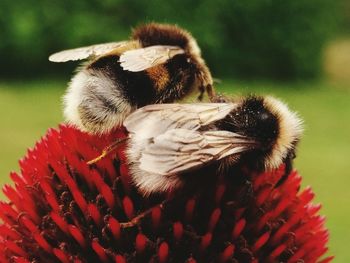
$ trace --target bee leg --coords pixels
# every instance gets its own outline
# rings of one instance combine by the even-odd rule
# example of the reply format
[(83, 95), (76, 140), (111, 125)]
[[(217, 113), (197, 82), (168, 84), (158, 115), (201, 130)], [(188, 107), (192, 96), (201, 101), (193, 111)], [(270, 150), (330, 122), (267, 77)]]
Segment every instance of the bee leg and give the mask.
[(205, 88), (205, 87), (201, 85), (200, 87), (199, 85), (199, 90), (200, 94), (199, 95), (197, 98), (197, 100), (202, 101), (204, 96)]
[(206, 91), (209, 97), (210, 101), (212, 101), (212, 100), (215, 96), (215, 91), (212, 85), (210, 84), (209, 83), (206, 87)]
[(202, 101), (204, 96), (205, 91), (207, 93), (210, 100), (211, 102), (212, 100), (215, 96), (215, 92), (212, 85), (210, 84), (209, 84), (205, 86), (200, 86), (199, 89), (200, 93), (198, 97), (196, 98), (200, 101)]
[(104, 148), (101, 154), (95, 158), (87, 162), (88, 165), (90, 165), (94, 164), (98, 162), (107, 156), (112, 152), (117, 149), (120, 145), (121, 144), (125, 142), (128, 138), (127, 136), (126, 138), (122, 138), (117, 140), (108, 146)]
[(138, 215), (133, 218), (128, 222), (120, 223), (120, 227), (123, 228), (127, 228), (135, 226), (140, 224), (142, 219), (143, 219), (151, 213), (155, 207), (159, 207), (160, 209), (164, 209), (164, 205), (169, 201), (164, 201), (160, 204), (150, 208), (144, 212)]
[(276, 188), (282, 185), (286, 180), (293, 169), (293, 161), (296, 156), (295, 153), (295, 152), (293, 149), (287, 156), (284, 162), (285, 166), (285, 170), (284, 173), (277, 183), (276, 183), (274, 187)]

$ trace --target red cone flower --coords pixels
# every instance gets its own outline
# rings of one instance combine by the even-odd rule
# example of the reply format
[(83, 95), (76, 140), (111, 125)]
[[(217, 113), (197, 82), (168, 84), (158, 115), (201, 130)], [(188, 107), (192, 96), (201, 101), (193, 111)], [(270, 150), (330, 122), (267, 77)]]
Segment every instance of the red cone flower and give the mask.
[(86, 162), (99, 155), (103, 149), (117, 139), (125, 136), (125, 132), (121, 130), (100, 138), (85, 134), (73, 128), (62, 126), (57, 130), (51, 130), (20, 162), (21, 172), (10, 174), (15, 186), (5, 186), (3, 190), (10, 201), (0, 203), (0, 216), (3, 222), (0, 228), (0, 263), (15, 262), (21, 263), (36, 262), (76, 262), (192, 262), (330, 262), (332, 257), (321, 259), (327, 250), (328, 232), (324, 226), (324, 217), (317, 214), (321, 206), (310, 203), (314, 195), (310, 188), (299, 191), (301, 179), (297, 172), (292, 172), (282, 184), (278, 184), (284, 172), (284, 167), (272, 172), (257, 174), (242, 170), (237, 170), (216, 178), (214, 182), (202, 189), (190, 191), (177, 195), (142, 197), (131, 183), (122, 148), (89, 168)]

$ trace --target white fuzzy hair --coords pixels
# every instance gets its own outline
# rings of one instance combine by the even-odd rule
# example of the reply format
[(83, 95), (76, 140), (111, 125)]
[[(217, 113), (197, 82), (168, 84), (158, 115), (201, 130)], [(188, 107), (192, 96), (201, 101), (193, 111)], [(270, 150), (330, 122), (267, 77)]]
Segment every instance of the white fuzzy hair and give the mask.
[(162, 192), (166, 192), (170, 190), (179, 188), (183, 183), (178, 175), (174, 174), (169, 176), (159, 175), (145, 171), (141, 170), (139, 161), (141, 157), (142, 150), (146, 147), (147, 141), (143, 139), (137, 140), (133, 140), (131, 139), (127, 148), (126, 153), (129, 162), (128, 164), (131, 176), (135, 185), (144, 196), (148, 196), (153, 193)]
[[(121, 125), (126, 116), (132, 112), (133, 108), (123, 96), (120, 89), (121, 89), (106, 73), (102, 71), (83, 69), (72, 78), (66, 93), (63, 98), (64, 111), (64, 115), (68, 123), (73, 125), (84, 131), (97, 134), (102, 134), (107, 132), (116, 127)], [(113, 107), (114, 112), (103, 103), (103, 100), (107, 100)]]
[(273, 115), (277, 117), (279, 127), (278, 136), (272, 150), (271, 154), (267, 157), (266, 162), (266, 168), (269, 169), (278, 167), (286, 156), (291, 148), (294, 148), (294, 144), (299, 140), (303, 131), (303, 123), (302, 121), (295, 112), (290, 111), (286, 104), (279, 100), (270, 96), (264, 97), (264, 103), (265, 107), (269, 109)]

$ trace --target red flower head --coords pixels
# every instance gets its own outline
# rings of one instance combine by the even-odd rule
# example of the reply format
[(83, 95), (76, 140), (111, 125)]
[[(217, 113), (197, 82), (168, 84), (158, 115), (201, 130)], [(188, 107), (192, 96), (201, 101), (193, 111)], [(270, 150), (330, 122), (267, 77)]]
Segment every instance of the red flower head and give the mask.
[(144, 198), (131, 183), (124, 155), (124, 148), (119, 148), (115, 155), (110, 155), (90, 167), (86, 162), (99, 155), (103, 149), (117, 139), (127, 136), (122, 129), (103, 137), (91, 136), (70, 127), (62, 126), (57, 130), (51, 130), (20, 162), (21, 172), (10, 174), (15, 186), (5, 186), (3, 190), (10, 201), (1, 203), (0, 216), (3, 222), (0, 228), (0, 262), (43, 262), (47, 263), (58, 262), (210, 262), (330, 262), (333, 257), (321, 258), (327, 250), (328, 232), (324, 226), (324, 218), (317, 213), (321, 206), (310, 203), (314, 195), (310, 188), (300, 191), (301, 178), (296, 171), (292, 172), (282, 184), (277, 184), (285, 172), (283, 166), (275, 171), (257, 174), (244, 170), (230, 171), (202, 188), (176, 195), (152, 195)]

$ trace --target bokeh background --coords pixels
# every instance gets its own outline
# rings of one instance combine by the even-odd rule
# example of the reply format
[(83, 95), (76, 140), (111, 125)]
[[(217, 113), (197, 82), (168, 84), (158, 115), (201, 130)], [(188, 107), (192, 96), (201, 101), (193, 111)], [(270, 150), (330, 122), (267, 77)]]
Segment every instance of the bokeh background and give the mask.
[(48, 55), (58, 50), (98, 43), (127, 39), (131, 28), (141, 23), (152, 21), (174, 23), (186, 28), (197, 38), (206, 59), (215, 77), (221, 81), (216, 85), (219, 91), (230, 94), (245, 94), (249, 93), (272, 94), (286, 101), (292, 109), (298, 111), (305, 121), (305, 134), (299, 148), (296, 166), (303, 176), (304, 186), (311, 185), (317, 194), (316, 201), (323, 204), (322, 213), (326, 216), (331, 235), (329, 253), (337, 256), (334, 262), (350, 262), (350, 251), (347, 246), (350, 241), (350, 41), (350, 0), (257, 0), (239, 1), (235, 0), (201, 1), (173, 0), (164, 1), (158, 0), (96, 0), (80, 1), (62, 0), (58, 1), (42, 0), (1, 0), (0, 6), (0, 184), (9, 182), (9, 171), (18, 169), (18, 161), (49, 127), (56, 127), (62, 121), (61, 98), (77, 63), (51, 64), (47, 61)]

